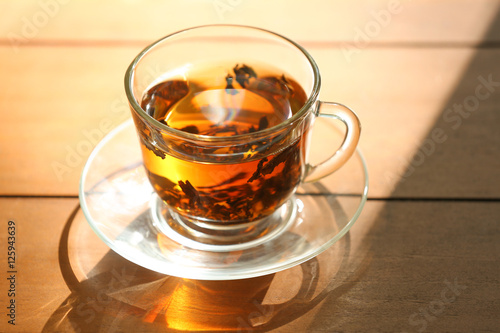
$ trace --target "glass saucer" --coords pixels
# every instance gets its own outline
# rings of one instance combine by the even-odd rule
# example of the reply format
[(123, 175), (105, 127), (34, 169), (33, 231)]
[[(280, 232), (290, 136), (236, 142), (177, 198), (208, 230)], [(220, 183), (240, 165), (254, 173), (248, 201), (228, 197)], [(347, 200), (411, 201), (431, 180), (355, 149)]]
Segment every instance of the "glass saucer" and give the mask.
[[(89, 157), (82, 174), (79, 193), (82, 210), (92, 229), (110, 248), (123, 257), (141, 266), (157, 272), (178, 277), (205, 280), (233, 280), (260, 276), (277, 272), (302, 263), (320, 254), (347, 233), (360, 214), (367, 198), (368, 178), (365, 162), (359, 150), (340, 170), (318, 182), (302, 185), (295, 194), (284, 206), (294, 212), (288, 222), (262, 241), (253, 241), (242, 247), (221, 246), (201, 247), (184, 240), (182, 235), (176, 235), (174, 230), (166, 230), (164, 225), (159, 224), (157, 214), (162, 204), (153, 190), (146, 176), (138, 141), (132, 121), (127, 121), (108, 134), (96, 147)], [(332, 131), (341, 142), (343, 136), (341, 132)]]

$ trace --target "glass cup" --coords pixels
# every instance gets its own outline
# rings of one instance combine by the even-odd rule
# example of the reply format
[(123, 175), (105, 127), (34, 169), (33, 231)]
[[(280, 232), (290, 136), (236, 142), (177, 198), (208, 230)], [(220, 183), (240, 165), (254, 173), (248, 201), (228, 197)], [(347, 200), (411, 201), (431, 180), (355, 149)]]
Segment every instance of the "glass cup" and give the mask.
[[(125, 78), (125, 88), (141, 147), (145, 169), (151, 183), (159, 198), (154, 205), (157, 216), (157, 225), (171, 235), (181, 235), (182, 239), (203, 244), (240, 244), (265, 238), (281, 228), (294, 218), (297, 209), (293, 195), (300, 183), (317, 181), (341, 167), (355, 151), (360, 135), (360, 123), (355, 113), (343, 105), (319, 101), (320, 75), (317, 65), (307, 51), (294, 42), (276, 33), (253, 27), (229, 25), (213, 25), (192, 28), (169, 35), (145, 48), (133, 61), (127, 70)], [(155, 119), (142, 103), (151, 88), (165, 81), (189, 82), (191, 73), (200, 68), (209, 68), (213, 64), (229, 64), (223, 69), (226, 86), (232, 88), (232, 81), (228, 81), (232, 69), (237, 79), (239, 73), (243, 75), (242, 87), (257, 76), (252, 69), (271, 68), (283, 75), (279, 80), (291, 93), (301, 88), (304, 95), (302, 103), (295, 112), (278, 123), (267, 126), (267, 118), (250, 126), (247, 132), (224, 132), (211, 135), (200, 134), (187, 120), (186, 130), (181, 130)], [(346, 127), (345, 138), (340, 147), (326, 160), (313, 166), (307, 160), (311, 130), (316, 117), (325, 117), (342, 121)], [(234, 112), (226, 102), (242, 91), (224, 90), (210, 92), (218, 96), (209, 100), (228, 119), (227, 112)], [(172, 93), (177, 94), (185, 88), (175, 86)], [(290, 86), (291, 77), (300, 87)], [(332, 149), (326, 142), (325, 149)], [(199, 120), (192, 118), (193, 124)]]

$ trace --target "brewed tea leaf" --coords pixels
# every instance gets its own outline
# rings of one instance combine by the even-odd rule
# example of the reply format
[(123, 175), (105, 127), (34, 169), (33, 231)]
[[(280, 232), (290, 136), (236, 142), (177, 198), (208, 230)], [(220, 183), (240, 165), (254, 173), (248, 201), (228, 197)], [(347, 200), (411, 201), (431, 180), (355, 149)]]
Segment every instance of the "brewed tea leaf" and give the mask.
[(282, 163), (286, 162), (290, 159), (295, 157), (294, 154), (298, 154), (299, 150), (298, 149), (297, 142), (282, 151), (277, 155), (272, 158), (268, 163), (264, 164), (269, 159), (265, 158), (260, 160), (256, 170), (252, 176), (247, 182), (251, 182), (261, 177), (272, 173), (277, 166)]
[(240, 67), (239, 68), (239, 64), (237, 64), (233, 69), (233, 73), (234, 71), (236, 78), (236, 80), (244, 89), (248, 83), (250, 78), (256, 78), (257, 76), (254, 70), (250, 67), (244, 64)]
[(226, 87), (225, 89), (226, 93), (233, 95), (237, 94), (239, 92), (234, 88), (233, 83), (233, 81), (234, 79), (232, 75), (228, 74), (227, 75), (225, 78), (226, 82)]
[(172, 80), (170, 81), (166, 81), (158, 84), (144, 94), (141, 106), (150, 116), (160, 121), (164, 119), (167, 112), (172, 106), (189, 94), (189, 87), (187, 81), (177, 80)]
[(153, 152), (155, 155), (163, 159), (165, 159), (166, 155), (164, 151), (161, 150), (154, 146), (151, 142), (144, 138), (141, 138), (141, 140), (146, 148)]
[(269, 122), (266, 116), (264, 116), (260, 119), (259, 124), (258, 131), (259, 129), (259, 131), (267, 128), (269, 124)]
[(179, 130), (194, 134), (199, 134), (199, 129), (194, 125), (189, 125), (187, 126), (179, 129)]
[(253, 174), (250, 179), (247, 180), (248, 183), (252, 182), (257, 179), (261, 176), (261, 171), (263, 167), (263, 164), (268, 161), (267, 157), (266, 157), (262, 159), (258, 162), (257, 169)]
[(292, 154), (298, 153), (298, 149), (297, 144), (295, 144), (288, 147), (277, 155), (272, 158), (267, 164), (263, 166), (261, 170), (261, 174), (264, 176), (268, 174), (271, 174), (278, 165), (282, 163), (287, 161), (287, 159), (292, 158)]
[(178, 183), (184, 193), (188, 196), (191, 205), (192, 204), (200, 204), (200, 196), (198, 192), (191, 183), (187, 179), (184, 183), (181, 179)]

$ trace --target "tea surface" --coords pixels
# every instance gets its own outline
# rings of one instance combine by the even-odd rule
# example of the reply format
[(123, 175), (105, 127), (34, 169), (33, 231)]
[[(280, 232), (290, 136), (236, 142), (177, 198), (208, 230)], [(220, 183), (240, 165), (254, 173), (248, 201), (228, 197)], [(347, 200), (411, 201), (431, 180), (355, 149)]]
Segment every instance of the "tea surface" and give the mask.
[(253, 132), (277, 125), (289, 118), (303, 106), (306, 100), (306, 94), (297, 82), (283, 74), (273, 74), (273, 70), (268, 68), (260, 68), (256, 70), (244, 64), (232, 67), (212, 66), (208, 68), (196, 68), (188, 71), (186, 77), (175, 78), (160, 83), (154, 86), (145, 93), (142, 103), (142, 108), (151, 116), (170, 127), (196, 134), (212, 136), (226, 136)]

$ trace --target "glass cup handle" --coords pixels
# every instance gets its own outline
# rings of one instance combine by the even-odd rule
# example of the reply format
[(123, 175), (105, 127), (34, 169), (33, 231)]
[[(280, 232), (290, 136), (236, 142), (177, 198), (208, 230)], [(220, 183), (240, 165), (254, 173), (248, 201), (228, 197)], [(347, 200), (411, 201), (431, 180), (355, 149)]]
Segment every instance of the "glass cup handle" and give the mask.
[(361, 127), (359, 120), (355, 113), (350, 109), (342, 104), (318, 101), (318, 106), (315, 115), (318, 117), (322, 117), (339, 120), (343, 122), (347, 129), (344, 139), (339, 149), (328, 159), (316, 165), (307, 164), (304, 182), (314, 182), (332, 173), (341, 167), (351, 157), (355, 150), (359, 140)]

